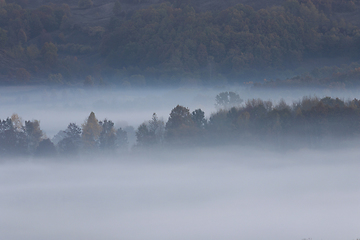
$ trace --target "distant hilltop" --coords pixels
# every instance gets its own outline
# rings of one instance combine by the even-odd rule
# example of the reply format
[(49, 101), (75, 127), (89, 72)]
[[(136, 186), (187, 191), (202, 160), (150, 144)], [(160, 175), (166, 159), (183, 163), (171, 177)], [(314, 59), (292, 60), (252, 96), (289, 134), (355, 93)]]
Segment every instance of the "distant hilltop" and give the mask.
[[(311, 72), (316, 68), (345, 69), (342, 65), (356, 66), (360, 55), (359, 0), (329, 1), (311, 0), (266, 1), (230, 0), (219, 1), (211, 0), (172, 0), (168, 1), (156, 0), (103, 0), (56, 1), (0, 0), (0, 85), (42, 84), (59, 86), (66, 85), (102, 86), (114, 84), (126, 87), (193, 85), (242, 84), (251, 82), (258, 83), (266, 79), (288, 79)], [(347, 68), (340, 73), (352, 81), (358, 70)], [(329, 78), (322, 73), (338, 74), (332, 70), (322, 71), (320, 75), (316, 69), (314, 77)], [(315, 79), (317, 85), (335, 85), (327, 80)]]

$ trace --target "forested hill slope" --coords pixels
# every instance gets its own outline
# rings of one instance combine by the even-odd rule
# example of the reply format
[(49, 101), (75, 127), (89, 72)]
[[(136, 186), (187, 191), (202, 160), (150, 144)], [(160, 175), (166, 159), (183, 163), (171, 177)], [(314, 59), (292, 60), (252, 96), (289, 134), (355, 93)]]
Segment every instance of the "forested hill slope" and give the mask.
[(222, 1), (210, 0), (172, 0), (168, 1), (156, 0), (82, 0), (78, 1), (58, 0), (52, 1), (0, 0), (0, 83), (5, 84), (25, 84), (88, 85), (113, 83), (125, 86), (168, 85), (187, 83), (215, 84), (221, 82), (243, 82), (249, 78), (256, 79), (297, 73), (314, 61), (322, 68), (323, 59), (333, 64), (358, 61), (360, 48), (360, 31), (356, 25), (359, 11), (359, 0), (273, 0), (269, 1), (227, 0)]

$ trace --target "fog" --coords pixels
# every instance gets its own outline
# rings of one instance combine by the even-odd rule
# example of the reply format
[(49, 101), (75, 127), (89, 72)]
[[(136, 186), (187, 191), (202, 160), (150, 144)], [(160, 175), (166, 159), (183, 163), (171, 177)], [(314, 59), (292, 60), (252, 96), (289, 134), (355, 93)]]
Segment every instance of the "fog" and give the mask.
[(358, 239), (360, 226), (359, 219), (360, 214), (359, 167), (360, 149), (333, 150), (328, 152), (301, 150), (281, 153), (248, 148), (223, 147), (208, 149), (197, 148), (186, 150), (178, 150), (157, 152), (135, 153), (113, 157), (83, 157), (75, 159), (42, 160), (28, 159), (23, 160), (3, 159), (0, 165), (0, 235), (2, 239), (138, 239), (294, 239)]
[[(360, 238), (360, 186), (360, 151), (355, 143), (340, 142), (338, 148), (304, 149), (278, 151), (259, 146), (249, 147), (227, 146), (207, 148), (192, 148), (172, 150), (136, 150), (111, 155), (83, 153), (80, 157), (68, 158), (38, 159), (30, 157), (24, 159), (0, 158), (0, 238), (9, 240), (16, 239), (40, 240), (45, 239), (202, 239), (273, 239), (354, 240)], [(288, 104), (305, 96), (336, 97), (346, 99), (359, 98), (359, 90), (316, 90), (312, 89), (272, 91), (251, 89), (247, 87), (230, 87), (159, 89), (90, 89), (74, 88), (54, 89), (27, 86), (0, 88), (0, 120), (17, 113), (24, 120), (40, 119), (40, 127), (50, 138), (59, 131), (65, 129), (71, 121), (81, 125), (93, 110), (99, 120), (110, 119), (119, 127), (131, 126), (136, 127), (144, 121), (149, 120), (154, 112), (166, 121), (172, 108), (179, 104), (194, 110), (200, 108), (205, 111), (207, 118), (215, 111), (215, 96), (224, 91), (233, 91), (238, 93), (242, 99), (260, 98), (266, 100), (279, 101), (282, 97)]]
[(179, 104), (189, 108), (191, 111), (200, 108), (205, 112), (207, 119), (215, 110), (215, 96), (221, 92), (226, 91), (233, 91), (238, 93), (243, 100), (258, 98), (265, 100), (279, 101), (282, 97), (289, 104), (300, 99), (304, 96), (313, 96), (324, 97), (326, 96), (342, 98), (346, 100), (352, 98), (359, 98), (360, 93), (358, 89), (348, 90), (341, 90), (327, 89), (323, 90), (313, 89), (287, 90), (255, 90), (248, 87), (240, 86), (223, 86), (202, 88), (198, 87), (167, 88), (159, 89), (134, 89), (104, 88), (99, 89), (69, 88), (56, 89), (48, 87), (23, 86), (25, 87), (4, 87), (0, 88), (0, 102), (1, 106), (0, 119), (4, 119), (16, 113), (24, 120), (40, 120), (41, 129), (51, 138), (59, 131), (65, 129), (70, 122), (74, 122), (80, 126), (89, 115), (91, 111), (94, 111), (98, 119), (102, 120), (106, 118), (113, 121), (117, 127), (125, 127), (129, 125), (136, 128), (143, 122), (149, 120), (154, 112), (157, 113), (158, 117), (167, 120), (172, 109)]

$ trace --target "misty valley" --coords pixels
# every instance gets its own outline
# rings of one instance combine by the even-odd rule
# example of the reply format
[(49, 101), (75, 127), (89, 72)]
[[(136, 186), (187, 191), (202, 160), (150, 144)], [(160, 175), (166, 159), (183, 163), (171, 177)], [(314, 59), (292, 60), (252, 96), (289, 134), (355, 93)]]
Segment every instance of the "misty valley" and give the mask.
[[(65, 130), (61, 130), (51, 139), (47, 138), (45, 133), (41, 129), (39, 120), (23, 121), (18, 115), (14, 114), (0, 122), (0, 154), (4, 156), (25, 156), (46, 157), (67, 156), (99, 151), (124, 153), (125, 152), (151, 148), (162, 149), (182, 147), (235, 145), (244, 146), (272, 147), (279, 150), (326, 147), (343, 146), (357, 140), (360, 134), (360, 100), (354, 99), (345, 101), (338, 98), (324, 97), (305, 97), (288, 105), (283, 98), (278, 103), (256, 99), (250, 99), (244, 102), (237, 93), (230, 91), (224, 91), (215, 96), (216, 111), (206, 118), (203, 110), (199, 108), (191, 111), (187, 107), (178, 105), (171, 110), (167, 121), (158, 118), (157, 114), (153, 113), (151, 119), (140, 124), (136, 130), (131, 125), (124, 128), (116, 128), (114, 123), (111, 119), (98, 120), (94, 112), (91, 112), (83, 124), (79, 125), (71, 121)], [(137, 142), (129, 146), (128, 135), (127, 131), (134, 136)]]
[(360, 0), (83, 0), (0, 0), (0, 240), (122, 240), (239, 240), (360, 240), (360, 80)]
[[(2, 89), (0, 96), (3, 106), (0, 134), (1, 153), (0, 158), (0, 236), (6, 239), (178, 239), (263, 239), (354, 239), (358, 236), (359, 194), (359, 153), (358, 145), (360, 102), (354, 97), (358, 92), (316, 91), (262, 91), (231, 87), (227, 89), (177, 89), (120, 91), (116, 90), (94, 90), (80, 91), (76, 89), (50, 90), (46, 88)], [(22, 120), (21, 115), (33, 120)], [(3, 115), (13, 112), (8, 118)]]

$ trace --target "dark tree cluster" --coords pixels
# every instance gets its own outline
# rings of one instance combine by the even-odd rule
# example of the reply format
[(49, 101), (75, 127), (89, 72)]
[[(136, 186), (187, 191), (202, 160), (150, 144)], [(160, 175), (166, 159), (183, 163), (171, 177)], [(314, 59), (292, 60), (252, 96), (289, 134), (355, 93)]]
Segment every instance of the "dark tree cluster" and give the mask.
[(250, 82), (254, 88), (315, 88), (313, 87), (326, 88), (347, 89), (358, 88), (360, 85), (360, 65), (357, 63), (352, 63), (347, 65), (343, 64), (342, 66), (338, 67), (335, 66), (331, 67), (314, 68), (311, 72), (306, 73), (290, 78), (283, 80), (278, 79), (274, 80), (265, 81), (261, 83), (254, 83)]
[(19, 115), (14, 114), (10, 118), (0, 121), (0, 155), (15, 155), (22, 156), (36, 154), (38, 153), (38, 147), (42, 148), (43, 144), (39, 144), (45, 140), (42, 130), (40, 128), (40, 124), (38, 120), (30, 121), (25, 121), (25, 125), (22, 124), (22, 120), (17, 116)]
[[(149, 76), (167, 81), (185, 76), (215, 81), (219, 78), (224, 77), (231, 79), (238, 78), (254, 70), (289, 69), (299, 66), (302, 62), (315, 57), (330, 57), (349, 56), (358, 57), (360, 33), (357, 27), (342, 21), (332, 20), (327, 13), (319, 9), (324, 7), (324, 2), (329, 2), (330, 6), (336, 6), (337, 1), (303, 1), (291, 0), (286, 2), (280, 7), (275, 7), (256, 11), (248, 6), (238, 5), (219, 12), (195, 12), (191, 5), (181, 4), (179, 8), (174, 5), (164, 4), (160, 6), (141, 10), (132, 15), (131, 19), (118, 22), (104, 35), (101, 47), (101, 52), (107, 59), (108, 65), (120, 71), (122, 75), (130, 77), (135, 71), (140, 72), (145, 76)], [(327, 7), (330, 12), (337, 7)]]
[(10, 118), (0, 121), (0, 156), (17, 156), (21, 157), (30, 156), (40, 157), (73, 156), (83, 152), (90, 153), (99, 150), (115, 151), (116, 150), (126, 150), (128, 146), (127, 132), (120, 128), (116, 130), (112, 121), (106, 119), (99, 122), (96, 118), (93, 111), (81, 127), (74, 123), (70, 123), (65, 131), (61, 131), (55, 136), (52, 141), (44, 135), (40, 127), (40, 122), (36, 120), (32, 121), (25, 121), (24, 126), (22, 120), (15, 114)]
[[(338, 98), (325, 97), (320, 99), (316, 97), (306, 97), (289, 105), (283, 99), (275, 104), (270, 101), (264, 101), (260, 99), (252, 99), (239, 106), (220, 108), (207, 119), (202, 109), (197, 109), (191, 112), (188, 108), (178, 105), (170, 112), (168, 120), (165, 122), (154, 113), (151, 120), (144, 122), (137, 128), (135, 149), (186, 147), (203, 146), (214, 146), (227, 144), (238, 145), (251, 145), (268, 144), (275, 147), (290, 148), (317, 147), (322, 146), (330, 140), (339, 143), (349, 140), (359, 139), (360, 135), (360, 100), (356, 99), (345, 101)], [(51, 140), (44, 135), (37, 120), (23, 122), (16, 114), (0, 122), (0, 156), (33, 156), (38, 157), (73, 156), (81, 153), (92, 154), (98, 152), (111, 152), (128, 151), (128, 143), (127, 132), (120, 128), (115, 130), (114, 123), (110, 120), (98, 121), (93, 111), (81, 127), (71, 122), (65, 131), (61, 131)], [(225, 95), (230, 93), (225, 91), (216, 97)]]
[[(165, 125), (165, 130), (163, 133), (164, 142), (159, 143), (163, 146), (188, 146), (234, 144), (252, 144), (256, 145), (261, 143), (284, 147), (294, 147), (298, 148), (305, 147), (315, 147), (320, 146), (330, 139), (340, 142), (345, 139), (352, 139), (360, 136), (360, 101), (356, 99), (346, 102), (338, 98), (335, 99), (327, 97), (320, 99), (316, 97), (305, 97), (301, 100), (289, 105), (283, 100), (275, 105), (270, 101), (264, 101), (260, 99), (254, 99), (246, 101), (245, 105), (229, 108), (221, 108), (207, 119), (204, 116), (204, 112), (200, 109), (196, 110), (191, 113), (188, 108), (181, 106), (176, 106), (171, 112), (168, 120)], [(143, 123), (137, 130), (137, 142), (138, 146), (149, 146), (149, 144), (145, 144), (152, 134), (148, 131), (145, 131), (147, 124)], [(157, 142), (151, 141), (152, 147)], [(218, 97), (224, 95), (219, 93)]]
[(77, 22), (71, 17), (72, 11), (83, 11), (85, 15), (94, 7), (91, 0), (80, 0), (76, 8), (63, 4), (49, 4), (32, 9), (26, 0), (0, 1), (0, 57), (7, 60), (0, 62), (0, 81), (9, 84), (21, 84), (32, 82), (60, 85), (82, 84), (92, 86), (97, 83), (111, 82), (128, 86), (179, 84), (185, 81), (197, 81), (201, 79), (201, 84), (211, 84), (220, 81), (241, 81), (246, 77), (274, 75), (283, 71), (297, 69), (302, 66), (309, 60), (320, 58), (335, 58), (346, 57), (358, 61), (360, 46), (360, 32), (358, 27), (334, 17), (334, 13), (355, 11), (359, 0), (287, 0), (280, 6), (256, 10), (249, 6), (241, 5), (232, 6), (221, 11), (196, 12), (192, 1), (169, 1), (142, 9), (125, 12), (120, 3), (136, 5), (147, 1), (114, 1), (111, 18), (107, 26), (85, 26)]

